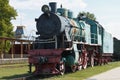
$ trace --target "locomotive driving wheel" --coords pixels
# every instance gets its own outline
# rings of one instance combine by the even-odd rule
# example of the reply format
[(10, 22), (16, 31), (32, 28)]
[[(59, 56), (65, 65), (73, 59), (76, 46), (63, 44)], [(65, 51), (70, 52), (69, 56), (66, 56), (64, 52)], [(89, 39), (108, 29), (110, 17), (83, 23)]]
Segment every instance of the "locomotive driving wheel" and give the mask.
[(87, 53), (86, 49), (83, 49), (82, 52), (82, 65), (83, 69), (86, 69), (87, 67)]
[(81, 55), (78, 61), (78, 63), (77, 70), (79, 70), (79, 72), (82, 68), (82, 60)]
[(94, 67), (94, 56), (92, 54), (90, 62), (91, 67)]
[(85, 58), (84, 57), (82, 65), (83, 69), (86, 69), (87, 67), (87, 59)]

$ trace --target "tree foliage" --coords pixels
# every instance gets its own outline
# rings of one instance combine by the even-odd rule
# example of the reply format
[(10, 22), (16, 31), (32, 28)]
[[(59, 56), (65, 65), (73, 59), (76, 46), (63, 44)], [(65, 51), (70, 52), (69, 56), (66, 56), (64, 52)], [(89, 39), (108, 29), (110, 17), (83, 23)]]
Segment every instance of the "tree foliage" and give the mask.
[(16, 15), (17, 17), (17, 12), (16, 11), (13, 7), (9, 5), (9, 0), (0, 0), (0, 36), (5, 37), (13, 37), (13, 26), (11, 22), (12, 19), (15, 19)]
[[(0, 0), (0, 37), (8, 37), (12, 38), (14, 35), (12, 22), (11, 24), (11, 21), (13, 18), (14, 20), (17, 15), (17, 13), (15, 9), (10, 5), (9, 4), (9, 0)], [(0, 52), (4, 51), (2, 49), (6, 47), (6, 50), (10, 48), (9, 47), (8, 44), (9, 46), (9, 42), (8, 40), (5, 44), (4, 41), (0, 41)]]
[(96, 18), (94, 14), (89, 12), (80, 12), (77, 17), (81, 17), (79, 16), (83, 15), (90, 19), (95, 20), (96, 20)]

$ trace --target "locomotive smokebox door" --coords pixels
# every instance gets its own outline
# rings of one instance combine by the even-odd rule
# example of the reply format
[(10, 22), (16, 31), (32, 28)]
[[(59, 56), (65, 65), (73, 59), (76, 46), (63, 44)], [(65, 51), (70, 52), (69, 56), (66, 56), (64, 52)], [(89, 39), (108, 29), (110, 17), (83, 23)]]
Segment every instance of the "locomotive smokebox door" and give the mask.
[(36, 21), (37, 21), (36, 24), (37, 29), (39, 34), (42, 36), (47, 36), (45, 37), (50, 36), (48, 37), (53, 36), (60, 33), (61, 27), (61, 22), (59, 18), (56, 14), (52, 13), (48, 13), (50, 14), (49, 19), (47, 15), (46, 17), (46, 14), (42, 14)]

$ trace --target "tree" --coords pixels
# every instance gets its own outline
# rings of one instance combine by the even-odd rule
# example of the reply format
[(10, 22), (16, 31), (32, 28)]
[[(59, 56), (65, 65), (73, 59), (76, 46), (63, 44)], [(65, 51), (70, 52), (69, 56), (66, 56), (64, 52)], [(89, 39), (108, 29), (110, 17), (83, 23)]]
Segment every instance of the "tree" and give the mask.
[(15, 19), (16, 15), (17, 17), (17, 12), (16, 11), (13, 7), (9, 5), (9, 0), (0, 0), (0, 36), (3, 37), (13, 37), (13, 33), (14, 35), (13, 30), (13, 26), (11, 22), (12, 19)]
[(96, 18), (94, 14), (89, 12), (80, 12), (77, 17), (81, 17), (81, 14), (83, 17), (83, 15), (90, 19), (95, 20), (96, 20)]
[[(11, 21), (13, 18), (14, 20), (17, 15), (17, 12), (16, 11), (13, 7), (9, 5), (9, 0), (0, 0), (0, 37), (8, 37), (12, 38), (14, 35), (12, 22), (11, 24)], [(5, 44), (3, 40), (1, 40), (0, 43), (0, 53), (3, 53), (3, 50), (6, 46), (6, 49), (4, 51), (6, 51), (9, 47), (5, 45), (10, 45), (8, 44), (10, 43), (8, 40), (6, 44)]]

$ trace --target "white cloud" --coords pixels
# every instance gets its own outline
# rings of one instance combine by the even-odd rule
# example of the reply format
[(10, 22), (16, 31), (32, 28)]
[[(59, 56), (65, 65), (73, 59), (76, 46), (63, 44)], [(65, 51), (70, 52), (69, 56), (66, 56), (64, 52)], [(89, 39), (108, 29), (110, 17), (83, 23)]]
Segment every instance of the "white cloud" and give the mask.
[(87, 4), (82, 0), (74, 0), (76, 1), (72, 0), (10, 0), (10, 3), (15, 9), (23, 11), (31, 11), (31, 13), (34, 12), (32, 13), (37, 12), (39, 11), (40, 13), (40, 10), (42, 6), (42, 5), (47, 4), (49, 4), (49, 2), (57, 2), (57, 7), (60, 7), (61, 3), (63, 7), (69, 9), (74, 12), (75, 17), (78, 13), (80, 11), (86, 8)]
[[(17, 10), (18, 14), (20, 14), (20, 12), (26, 15), (30, 15), (30, 14), (34, 13), (34, 14), (39, 12), (40, 14), (41, 12), (41, 10), (40, 10), (43, 5), (45, 4), (49, 4), (49, 2), (57, 2), (57, 7), (60, 7), (61, 3), (63, 7), (71, 10), (71, 12), (72, 10), (75, 17), (76, 17), (80, 10), (81, 11), (83, 9), (85, 9), (87, 5), (83, 0), (75, 0), (77, 1), (71, 0), (10, 0), (10, 4)], [(30, 13), (28, 13), (29, 10)], [(38, 15), (37, 13), (36, 15)]]
[(110, 23), (106, 23), (104, 28), (106, 28), (104, 29), (113, 35), (113, 37), (115, 37), (120, 38), (120, 33), (119, 32), (120, 28), (119, 24), (120, 26), (119, 22), (108, 22)]
[(10, 4), (16, 8), (14, 9), (32, 9), (34, 4), (33, 2), (32, 4), (33, 0), (27, 0), (23, 1), (19, 0), (10, 0)]
[[(113, 12), (112, 14), (108, 13), (110, 14), (106, 13), (102, 13), (100, 14), (102, 15), (98, 14), (99, 15), (97, 19), (101, 25), (105, 28), (105, 30), (113, 35), (113, 37), (116, 37), (120, 39), (120, 30), (119, 32), (120, 28), (120, 21), (119, 23), (120, 18), (119, 13), (115, 13)], [(111, 11), (112, 13), (112, 10)]]
[(61, 4), (67, 8), (73, 9), (78, 8), (76, 9), (83, 8), (84, 8), (88, 5), (82, 0), (75, 0), (77, 1), (69, 0), (23, 0), (25, 1), (21, 0), (23, 1), (19, 0), (10, 0), (10, 4), (16, 8), (17, 9), (34, 9), (38, 8), (36, 9), (40, 8), (43, 4), (48, 4), (50, 2), (57, 2), (59, 7), (60, 3)]

